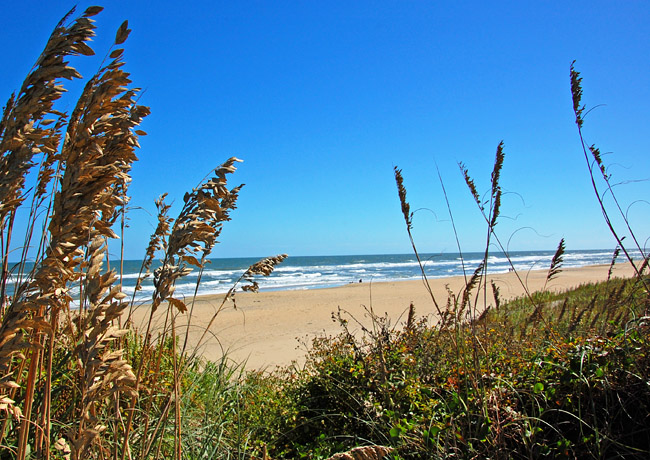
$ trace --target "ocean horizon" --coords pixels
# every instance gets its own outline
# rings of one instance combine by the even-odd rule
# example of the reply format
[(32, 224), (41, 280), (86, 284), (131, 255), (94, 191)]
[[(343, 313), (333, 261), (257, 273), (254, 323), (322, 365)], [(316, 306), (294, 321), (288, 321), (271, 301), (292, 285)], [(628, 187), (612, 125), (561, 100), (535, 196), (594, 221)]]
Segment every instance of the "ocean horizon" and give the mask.
[[(268, 277), (257, 277), (260, 290), (301, 290), (334, 287), (355, 283), (401, 281), (421, 279), (421, 272), (415, 254), (374, 254), (369, 255), (319, 256), (290, 256)], [(225, 293), (238, 281), (248, 267), (261, 259), (252, 257), (239, 258), (212, 258), (202, 273), (197, 295), (209, 295)], [(461, 257), (459, 253), (420, 254), (427, 278), (439, 278), (471, 274), (483, 259), (483, 252), (467, 252)], [(517, 271), (548, 269), (555, 250), (542, 251), (515, 251), (508, 253), (512, 264)], [(592, 250), (566, 250), (562, 267), (567, 268), (611, 263), (613, 251), (596, 249)], [(123, 293), (132, 296), (141, 266), (142, 260), (124, 260)], [(199, 276), (198, 270), (194, 269), (190, 274), (178, 281), (175, 295), (188, 297), (194, 294)], [(492, 253), (488, 260), (488, 273), (508, 272), (512, 267), (504, 253)], [(142, 290), (137, 293), (136, 301), (149, 301), (154, 290), (152, 275), (142, 283)], [(119, 267), (119, 261), (112, 261), (112, 268)], [(13, 291), (13, 282), (10, 278), (9, 292)]]

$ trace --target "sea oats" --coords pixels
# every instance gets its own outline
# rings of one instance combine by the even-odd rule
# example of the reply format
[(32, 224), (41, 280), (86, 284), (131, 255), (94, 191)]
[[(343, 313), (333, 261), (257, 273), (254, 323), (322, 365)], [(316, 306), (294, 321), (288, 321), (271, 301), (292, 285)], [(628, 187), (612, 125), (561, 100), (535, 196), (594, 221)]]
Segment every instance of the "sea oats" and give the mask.
[(547, 275), (544, 287), (545, 290), (546, 284), (559, 274), (561, 271), (561, 267), (563, 262), (563, 258), (565, 250), (565, 242), (564, 238), (562, 238), (552, 259)]
[(284, 261), (288, 257), (287, 254), (282, 254), (266, 258), (265, 258), (255, 263), (249, 267), (243, 275), (243, 279), (250, 284), (242, 286), (243, 291), (249, 291), (256, 292), (260, 289), (258, 283), (253, 279), (254, 275), (270, 276), (276, 266)]
[[(76, 367), (78, 381), (72, 387), (82, 393), (79, 413), (84, 414), (70, 434), (73, 458), (84, 458), (90, 445), (103, 428), (93, 417), (113, 392), (133, 392), (134, 374), (112, 343), (124, 333), (112, 325), (126, 307), (115, 273), (102, 271), (106, 250), (106, 239), (116, 237), (112, 227), (125, 203), (131, 163), (136, 160), (134, 151), (138, 144), (134, 129), (149, 112), (148, 108), (137, 105), (135, 101), (136, 91), (128, 88), (130, 81), (119, 59), (113, 59), (88, 81), (70, 117), (54, 110), (53, 105), (64, 90), (57, 82), (61, 79), (80, 78), (78, 73), (63, 60), (68, 55), (94, 55), (87, 43), (94, 34), (94, 24), (89, 18), (102, 9), (92, 6), (70, 25), (65, 25), (67, 17), (59, 23), (17, 97), (10, 99), (2, 118), (0, 146), (0, 169), (6, 172), (0, 182), (0, 225), (7, 238), (11, 231), (7, 224), (16, 208), (22, 204), (25, 173), (33, 166), (33, 155), (44, 154), (34, 194), (36, 200), (43, 196), (56, 171), (60, 178), (47, 216), (47, 243), (29, 278), (16, 286), (12, 300), (5, 305), (0, 334), (0, 386), (14, 392), (22, 390), (13, 377), (16, 369), (25, 368), (23, 417), (19, 431), (18, 458), (25, 458), (28, 444), (27, 437), (34, 423), (40, 423), (42, 429), (36, 429), (35, 447), (49, 452), (51, 386), (53, 350), (60, 311), (69, 316), (67, 332), (76, 336), (70, 367)], [(72, 316), (70, 287), (77, 283), (82, 294), (79, 312)], [(32, 405), (37, 388), (42, 395), (39, 422), (34, 418)], [(46, 370), (44, 379), (40, 377), (42, 365)], [(45, 116), (54, 116), (55, 123)]]
[(581, 101), (583, 92), (581, 84), (582, 80), (580, 73), (575, 70), (575, 59), (570, 66), (571, 91), (573, 103), (573, 108), (575, 116), (575, 120), (578, 127), (582, 127), (583, 123), (582, 113), (583, 113), (585, 107), (582, 105), (581, 107)]
[(497, 222), (497, 219), (500, 213), (501, 197), (502, 191), (499, 183), (501, 170), (503, 166), (504, 158), (504, 154), (503, 149), (504, 143), (502, 140), (497, 148), (497, 151), (495, 157), (495, 162), (491, 176), (491, 195), (492, 199), (490, 227), (494, 228)]
[(411, 244), (419, 266), (423, 281), (427, 290), (436, 309), (439, 318), (442, 318), (443, 314), (433, 293), (429, 284), (426, 273), (415, 244), (412, 233), (413, 223), (413, 214), (410, 210), (410, 205), (406, 200), (406, 189), (403, 183), (402, 171), (396, 165), (394, 168), (394, 175), (397, 187), (403, 216)]
[[(230, 220), (229, 214), (236, 206), (237, 197), (242, 185), (228, 190), (226, 175), (233, 173), (236, 169), (234, 165), (239, 159), (233, 157), (214, 170), (214, 176), (184, 196), (184, 205), (178, 217), (172, 222), (164, 218), (160, 225), (173, 224), (166, 240), (151, 240), (154, 246), (164, 246), (165, 252), (161, 267), (154, 272), (154, 290), (152, 307), (154, 311), (164, 301), (173, 297), (176, 280), (192, 272), (188, 264), (200, 267), (204, 265), (195, 256), (200, 256), (202, 261), (210, 254), (221, 232), (223, 223)], [(178, 302), (172, 302), (177, 307)]]

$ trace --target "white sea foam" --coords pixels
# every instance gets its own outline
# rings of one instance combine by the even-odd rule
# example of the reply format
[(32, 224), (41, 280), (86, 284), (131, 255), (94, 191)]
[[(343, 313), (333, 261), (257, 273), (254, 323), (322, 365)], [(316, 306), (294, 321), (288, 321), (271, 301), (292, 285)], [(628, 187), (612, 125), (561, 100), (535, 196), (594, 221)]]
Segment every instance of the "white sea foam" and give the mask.
[[(261, 290), (309, 289), (342, 285), (355, 282), (412, 280), (421, 278), (420, 266), (413, 255), (376, 256), (291, 257), (277, 267), (271, 277), (257, 277)], [(214, 259), (202, 274), (198, 294), (215, 294), (227, 292), (240, 278), (253, 259)], [(466, 253), (463, 260), (458, 254), (422, 254), (422, 265), (428, 277), (435, 278), (459, 275), (472, 273), (483, 260), (483, 253)], [(488, 260), (488, 271), (492, 273), (507, 272), (513, 266), (520, 271), (549, 268), (554, 251), (512, 252), (509, 259), (502, 254), (491, 254)], [(568, 251), (564, 256), (564, 267), (578, 267), (586, 265), (610, 263), (613, 251), (598, 250), (594, 251)], [(125, 261), (127, 271), (123, 276), (123, 288), (125, 293), (132, 295), (141, 264), (135, 261)], [(177, 283), (176, 292), (178, 296), (191, 296), (195, 291), (199, 273), (196, 269)], [(137, 299), (150, 299), (154, 290), (152, 276), (143, 282), (142, 290), (137, 293)], [(8, 283), (9, 296), (15, 287), (11, 278)]]

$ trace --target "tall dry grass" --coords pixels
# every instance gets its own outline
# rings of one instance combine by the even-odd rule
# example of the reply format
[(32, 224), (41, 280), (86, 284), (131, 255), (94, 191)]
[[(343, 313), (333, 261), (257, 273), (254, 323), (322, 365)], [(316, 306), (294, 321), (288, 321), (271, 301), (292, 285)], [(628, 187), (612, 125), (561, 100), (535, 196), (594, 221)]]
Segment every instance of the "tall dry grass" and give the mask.
[[(146, 331), (135, 331), (130, 320), (136, 297), (128, 299), (121, 289), (121, 274), (109, 265), (108, 245), (124, 228), (131, 165), (137, 160), (138, 137), (147, 134), (137, 128), (150, 110), (138, 103), (138, 92), (124, 68), (122, 45), (130, 34), (126, 20), (117, 31), (114, 43), (97, 72), (89, 78), (70, 115), (55, 108), (65, 89), (61, 81), (82, 78), (68, 62), (69, 57), (95, 55), (88, 43), (95, 34), (94, 18), (103, 8), (91, 7), (73, 19), (74, 9), (59, 22), (20, 90), (9, 98), (0, 121), (0, 290), (0, 458), (183, 458), (182, 406), (185, 374), (197, 365), (197, 356), (182, 343), (176, 315), (186, 315), (183, 327), (190, 328), (195, 295), (188, 300), (174, 293), (177, 281), (194, 269), (202, 272), (222, 230), (236, 204), (241, 186), (228, 188), (228, 176), (235, 171), (236, 158), (230, 158), (184, 197), (180, 215), (171, 219), (164, 195), (156, 202), (159, 223), (145, 252), (136, 292), (145, 278), (152, 276), (154, 288)], [(261, 260), (241, 276), (254, 291), (257, 287), (256, 275), (268, 276), (287, 255)], [(154, 338), (150, 331), (152, 315), (163, 310), (166, 320), (161, 334)], [(22, 210), (26, 209), (28, 226), (22, 242), (13, 228)], [(151, 272), (155, 257), (160, 257), (160, 267)], [(12, 267), (9, 260), (19, 253), (19, 262)], [(235, 285), (223, 301), (233, 298)]]
[[(0, 439), (17, 432), (16, 457), (23, 460), (30, 449), (49, 457), (51, 441), (52, 365), (56, 338), (63, 332), (71, 345), (69, 360), (74, 363), (74, 387), (79, 393), (76, 421), (68, 429), (68, 442), (74, 458), (84, 458), (89, 447), (105, 428), (96, 416), (112, 393), (133, 391), (134, 374), (119, 350), (109, 345), (124, 333), (112, 325), (126, 307), (114, 272), (102, 272), (107, 239), (116, 237), (112, 227), (125, 203), (130, 170), (138, 143), (135, 129), (150, 110), (136, 103), (137, 90), (129, 89), (129, 74), (123, 70), (122, 49), (114, 49), (96, 74), (89, 79), (70, 116), (56, 110), (53, 105), (62, 95), (61, 79), (81, 78), (65, 59), (69, 56), (95, 54), (87, 44), (94, 35), (93, 17), (102, 10), (93, 6), (70, 23), (68, 14), (56, 27), (39, 59), (17, 95), (12, 95), (4, 110), (0, 129), (3, 179), (0, 194), (3, 273), (2, 280), (2, 324), (0, 328), (0, 362), (1, 384), (5, 391), (2, 397), (11, 416), (4, 419)], [(8, 262), (17, 210), (29, 196), (25, 191), (26, 177), (38, 161), (41, 165), (30, 211), (30, 230), (22, 246), (24, 252), (30, 247), (32, 231), (39, 218), (46, 230), (39, 242), (33, 271), (7, 296)], [(124, 42), (129, 34), (125, 22), (116, 35), (115, 46)], [(79, 311), (73, 311), (72, 285), (79, 286)]]

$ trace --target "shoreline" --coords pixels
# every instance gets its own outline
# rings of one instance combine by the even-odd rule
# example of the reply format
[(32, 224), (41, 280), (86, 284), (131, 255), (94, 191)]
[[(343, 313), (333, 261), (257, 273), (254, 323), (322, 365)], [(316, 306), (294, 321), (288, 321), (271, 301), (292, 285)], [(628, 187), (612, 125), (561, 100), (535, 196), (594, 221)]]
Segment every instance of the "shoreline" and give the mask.
[[(388, 315), (392, 326), (404, 322), (409, 305), (413, 302), (417, 317), (435, 315), (436, 309), (422, 280), (411, 281), (352, 283), (337, 287), (297, 290), (262, 291), (258, 293), (237, 292), (235, 296), (236, 309), (229, 300), (215, 318), (197, 353), (208, 360), (217, 361), (226, 351), (229, 358), (238, 363), (245, 362), (246, 369), (269, 370), (295, 362), (300, 366), (304, 361), (307, 347), (316, 336), (339, 334), (341, 328), (331, 317), (339, 309), (346, 311), (362, 324), (369, 325), (366, 307), (380, 316)], [(189, 328), (187, 324), (188, 314), (178, 315), (176, 328), (182, 342), (188, 334), (188, 350), (193, 350), (223, 301), (224, 294), (197, 296)], [(565, 268), (547, 286), (547, 290), (560, 291), (588, 283), (606, 280), (610, 265), (593, 265), (577, 268)], [(504, 301), (523, 295), (525, 292), (514, 272), (487, 275), (488, 285), (492, 280), (496, 284)], [(464, 286), (464, 276), (429, 278), (429, 283), (439, 305), (443, 307), (447, 299), (447, 285), (457, 296)], [(536, 270), (518, 274), (531, 292), (542, 290), (548, 270)], [(134, 326), (144, 332), (149, 310), (147, 304), (134, 307)], [(154, 316), (151, 335), (154, 339), (164, 324), (166, 308), (161, 308)], [(634, 271), (629, 263), (619, 263), (614, 268), (613, 277), (631, 277)], [(488, 288), (488, 304), (494, 303), (491, 288)], [(360, 330), (360, 325), (354, 326), (351, 321), (351, 331)]]

